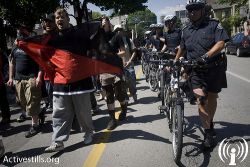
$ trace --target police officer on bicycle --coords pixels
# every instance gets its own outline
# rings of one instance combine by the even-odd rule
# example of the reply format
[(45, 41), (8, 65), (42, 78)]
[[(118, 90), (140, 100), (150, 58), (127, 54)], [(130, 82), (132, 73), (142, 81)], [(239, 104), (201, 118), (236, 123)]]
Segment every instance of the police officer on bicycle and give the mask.
[(214, 146), (215, 142), (214, 143), (215, 132), (213, 128), (213, 118), (217, 107), (217, 103), (218, 93), (222, 91), (220, 90), (227, 87), (226, 75), (225, 73), (226, 69), (225, 56), (220, 52), (224, 47), (225, 43), (229, 38), (227, 34), (219, 22), (210, 18), (206, 17), (205, 7), (206, 3), (205, 0), (188, 0), (186, 7), (190, 21), (190, 23), (183, 29), (180, 47), (177, 54), (175, 59), (176, 61), (182, 56), (186, 53), (188, 60), (196, 60), (200, 66), (192, 68), (191, 77), (191, 82), (193, 90), (198, 99), (198, 108), (201, 121), (205, 132), (204, 135), (204, 140), (202, 144), (204, 149), (210, 148)]
[(166, 31), (164, 35), (164, 45), (162, 49), (161, 48), (161, 52), (165, 52), (167, 50), (173, 53), (174, 54), (176, 53), (180, 44), (181, 36), (181, 30), (177, 28), (176, 27), (177, 17), (173, 15), (169, 15), (165, 16), (164, 20), (166, 28)]

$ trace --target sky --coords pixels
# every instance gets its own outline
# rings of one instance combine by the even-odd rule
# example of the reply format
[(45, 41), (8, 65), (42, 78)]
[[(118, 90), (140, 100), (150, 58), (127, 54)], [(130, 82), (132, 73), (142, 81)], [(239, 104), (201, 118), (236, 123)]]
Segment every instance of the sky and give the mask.
[[(148, 0), (148, 4), (147, 2), (146, 4), (151, 11), (157, 15), (158, 21), (160, 17), (162, 15), (174, 14), (174, 11), (182, 9), (185, 9), (185, 5), (187, 1), (185, 0)], [(101, 10), (97, 7), (91, 4), (88, 5), (88, 6), (90, 10), (97, 11), (102, 13), (110, 14), (107, 12), (99, 11)]]
[[(188, 0), (148, 0), (148, 3), (145, 4), (147, 5), (149, 10), (156, 14), (158, 22), (159, 22), (160, 18), (160, 16), (164, 15), (173, 14), (177, 10), (185, 9), (185, 5), (187, 1)], [(96, 6), (92, 4), (88, 4), (88, 8), (93, 11), (95, 11), (108, 15), (111, 13), (108, 11), (101, 11), (99, 7), (96, 7)], [(72, 18), (71, 20), (73, 21)], [(72, 12), (72, 9), (71, 10)]]

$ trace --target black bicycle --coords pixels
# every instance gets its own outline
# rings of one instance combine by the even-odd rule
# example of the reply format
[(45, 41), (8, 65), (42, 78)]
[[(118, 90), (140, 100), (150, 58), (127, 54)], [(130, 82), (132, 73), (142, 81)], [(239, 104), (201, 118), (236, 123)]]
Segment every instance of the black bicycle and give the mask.
[(159, 108), (160, 112), (163, 113), (165, 112), (168, 120), (169, 129), (172, 134), (172, 148), (174, 161), (178, 164), (180, 160), (182, 152), (183, 137), (184, 125), (184, 99), (183, 92), (180, 87), (181, 83), (181, 73), (182, 67), (189, 66), (194, 66), (198, 64), (194, 61), (183, 61), (173, 62), (173, 60), (153, 60), (155, 61), (151, 61), (151, 63), (155, 63), (159, 65), (161, 64), (162, 65), (167, 69), (161, 80), (162, 84), (161, 84), (163, 96), (162, 94), (162, 104)]

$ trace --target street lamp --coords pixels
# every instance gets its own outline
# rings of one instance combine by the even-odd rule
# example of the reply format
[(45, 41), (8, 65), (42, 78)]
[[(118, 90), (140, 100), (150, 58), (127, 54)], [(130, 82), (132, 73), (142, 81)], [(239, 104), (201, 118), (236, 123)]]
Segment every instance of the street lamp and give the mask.
[(145, 21), (141, 21), (137, 23), (135, 23), (135, 33), (136, 39), (138, 37), (137, 26), (142, 23), (145, 23)]

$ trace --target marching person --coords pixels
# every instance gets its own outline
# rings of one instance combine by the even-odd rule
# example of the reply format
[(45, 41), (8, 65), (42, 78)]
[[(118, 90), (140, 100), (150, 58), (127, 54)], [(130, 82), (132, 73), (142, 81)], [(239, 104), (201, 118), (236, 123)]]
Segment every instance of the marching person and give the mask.
[[(40, 131), (38, 123), (39, 123), (40, 104), (41, 100), (41, 89), (43, 72), (39, 68), (38, 64), (33, 61), (23, 50), (16, 46), (12, 50), (10, 55), (9, 62), (9, 79), (7, 83), (8, 86), (15, 86), (17, 98), (22, 108), (32, 119), (32, 123), (30, 129), (25, 134), (26, 139), (35, 135)], [(24, 25), (21, 25), (18, 30), (17, 39), (24, 39), (30, 36), (30, 31), (28, 27)], [(15, 80), (15, 85), (14, 83)]]
[[(54, 83), (53, 90), (53, 113), (52, 117), (53, 125), (53, 129), (52, 142), (50, 146), (45, 149), (45, 152), (53, 152), (63, 150), (64, 146), (63, 142), (68, 140), (70, 133), (74, 116), (75, 114), (80, 126), (85, 133), (84, 138), (84, 144), (88, 144), (92, 143), (93, 139), (93, 134), (94, 128), (92, 120), (91, 110), (90, 93), (94, 91), (94, 89), (91, 76), (88, 78), (73, 82), (64, 84)], [(55, 22), (59, 31), (58, 35), (52, 38), (48, 42), (49, 46), (55, 47), (66, 50), (73, 51), (80, 53), (86, 54), (87, 50), (87, 46), (89, 41), (87, 34), (79, 34), (81, 33), (85, 33), (74, 27), (69, 23), (70, 19), (68, 14), (66, 10), (62, 8), (58, 8), (54, 13), (55, 17)]]
[[(122, 75), (118, 75), (110, 74), (105, 73), (100, 75), (100, 79), (102, 86), (102, 87), (106, 93), (106, 97), (107, 99), (106, 101), (110, 118), (107, 128), (108, 130), (112, 130), (116, 128), (117, 126), (117, 121), (115, 117), (115, 96), (120, 103), (121, 109), (122, 110), (120, 115), (119, 116), (119, 120), (121, 121), (126, 119), (127, 109), (127, 104), (125, 100), (126, 100), (127, 94), (123, 84), (124, 84), (123, 78)], [(125, 53), (120, 51), (119, 52), (120, 47), (124, 45), (122, 43), (117, 36), (112, 31), (112, 26), (110, 22), (108, 17), (103, 17), (102, 20), (102, 25), (105, 35), (105, 39), (106, 41), (110, 41), (110, 45), (106, 45), (104, 49), (107, 50), (107, 54), (109, 53), (111, 55), (107, 55), (104, 54), (101, 56), (117, 56)]]

